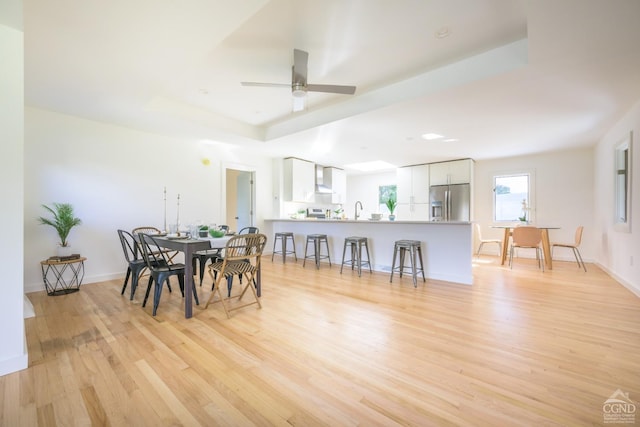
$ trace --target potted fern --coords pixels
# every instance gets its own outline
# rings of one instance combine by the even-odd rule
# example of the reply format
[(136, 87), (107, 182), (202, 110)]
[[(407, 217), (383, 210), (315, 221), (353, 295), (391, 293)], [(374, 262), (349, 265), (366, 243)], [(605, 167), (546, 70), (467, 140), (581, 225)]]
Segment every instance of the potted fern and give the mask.
[(395, 197), (391, 196), (386, 200), (385, 204), (389, 210), (389, 220), (394, 222), (395, 218), (394, 212), (397, 205), (397, 201), (396, 201)]
[(42, 205), (52, 216), (52, 218), (38, 217), (40, 224), (54, 227), (57, 232), (60, 239), (59, 244), (59, 255), (67, 254), (70, 253), (70, 247), (67, 238), (72, 228), (81, 224), (82, 223), (81, 219), (74, 216), (73, 207), (70, 203), (53, 203), (52, 207), (46, 205)]

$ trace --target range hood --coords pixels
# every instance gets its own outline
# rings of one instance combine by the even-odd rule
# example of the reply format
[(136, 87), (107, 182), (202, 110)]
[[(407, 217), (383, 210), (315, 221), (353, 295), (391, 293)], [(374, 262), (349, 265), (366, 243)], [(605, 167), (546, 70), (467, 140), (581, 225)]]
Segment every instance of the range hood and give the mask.
[(320, 165), (315, 165), (316, 178), (315, 189), (316, 193), (327, 194), (332, 194), (333, 192), (330, 186), (326, 185), (325, 182), (330, 183), (332, 179), (325, 180), (325, 173), (331, 174), (330, 168), (326, 168)]

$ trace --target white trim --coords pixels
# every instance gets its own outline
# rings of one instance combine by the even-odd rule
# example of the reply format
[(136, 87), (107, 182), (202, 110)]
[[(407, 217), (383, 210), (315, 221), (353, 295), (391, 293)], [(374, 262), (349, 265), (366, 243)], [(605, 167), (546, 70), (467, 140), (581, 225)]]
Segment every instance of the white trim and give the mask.
[(612, 271), (610, 270), (604, 265), (600, 263), (595, 264), (599, 267), (614, 279), (640, 299), (640, 288), (635, 287), (633, 284), (620, 277)]
[[(633, 169), (632, 165), (633, 153), (632, 149), (633, 131), (630, 131), (628, 136), (627, 136), (614, 147), (614, 180), (613, 184), (614, 200), (614, 220), (613, 229), (616, 231), (626, 233), (631, 233), (632, 203), (632, 177)], [(626, 201), (626, 210), (625, 214), (626, 218), (626, 222), (618, 222), (618, 198), (619, 194), (618, 189), (618, 178), (617, 174), (618, 168), (618, 152), (621, 150), (627, 150), (627, 162), (628, 160), (625, 187), (626, 193), (625, 197)]]
[(26, 349), (26, 336), (25, 338), (25, 348), (23, 353), (14, 357), (0, 361), (0, 376), (6, 375), (15, 372), (28, 368), (28, 355)]
[(496, 213), (495, 209), (496, 205), (496, 200), (495, 183), (496, 177), (504, 177), (525, 175), (529, 175), (528, 201), (529, 215), (528, 221), (534, 223), (536, 218), (535, 211), (536, 213), (536, 170), (524, 168), (525, 169), (518, 169), (514, 170), (493, 172), (490, 176), (491, 181), (490, 184), (493, 192), (492, 203), (492, 223), (500, 223), (513, 222), (513, 220), (504, 220), (500, 221), (496, 220)]

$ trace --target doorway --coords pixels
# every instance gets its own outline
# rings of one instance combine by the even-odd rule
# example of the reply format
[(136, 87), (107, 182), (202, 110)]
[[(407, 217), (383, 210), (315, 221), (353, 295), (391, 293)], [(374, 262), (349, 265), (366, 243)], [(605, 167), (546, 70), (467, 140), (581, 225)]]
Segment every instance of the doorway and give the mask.
[(254, 181), (255, 171), (227, 168), (225, 169), (226, 190), (226, 222), (229, 226), (230, 230), (238, 231), (245, 227), (254, 226), (254, 212), (255, 208), (254, 204), (255, 196)]

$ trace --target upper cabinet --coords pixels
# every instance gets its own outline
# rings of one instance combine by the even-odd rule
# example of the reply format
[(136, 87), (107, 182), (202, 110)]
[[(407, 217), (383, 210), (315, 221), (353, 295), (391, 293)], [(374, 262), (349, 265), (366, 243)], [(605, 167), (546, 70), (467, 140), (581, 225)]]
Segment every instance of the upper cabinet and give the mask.
[[(429, 189), (430, 181), (428, 164), (403, 167), (397, 169), (397, 200), (398, 204), (414, 204), (429, 203)], [(413, 211), (413, 206), (409, 208)]]
[(331, 198), (331, 203), (336, 204), (345, 203), (346, 200), (347, 186), (346, 174), (344, 170), (333, 167), (324, 167), (324, 184), (332, 189)]
[(285, 158), (283, 162), (283, 174), (284, 180), (283, 195), (284, 201), (303, 202), (313, 202), (315, 193), (315, 165), (311, 162), (295, 158)]
[(471, 183), (473, 165), (473, 161), (470, 159), (462, 159), (464, 160), (459, 160), (444, 162), (430, 164), (430, 184), (433, 185), (460, 184)]

